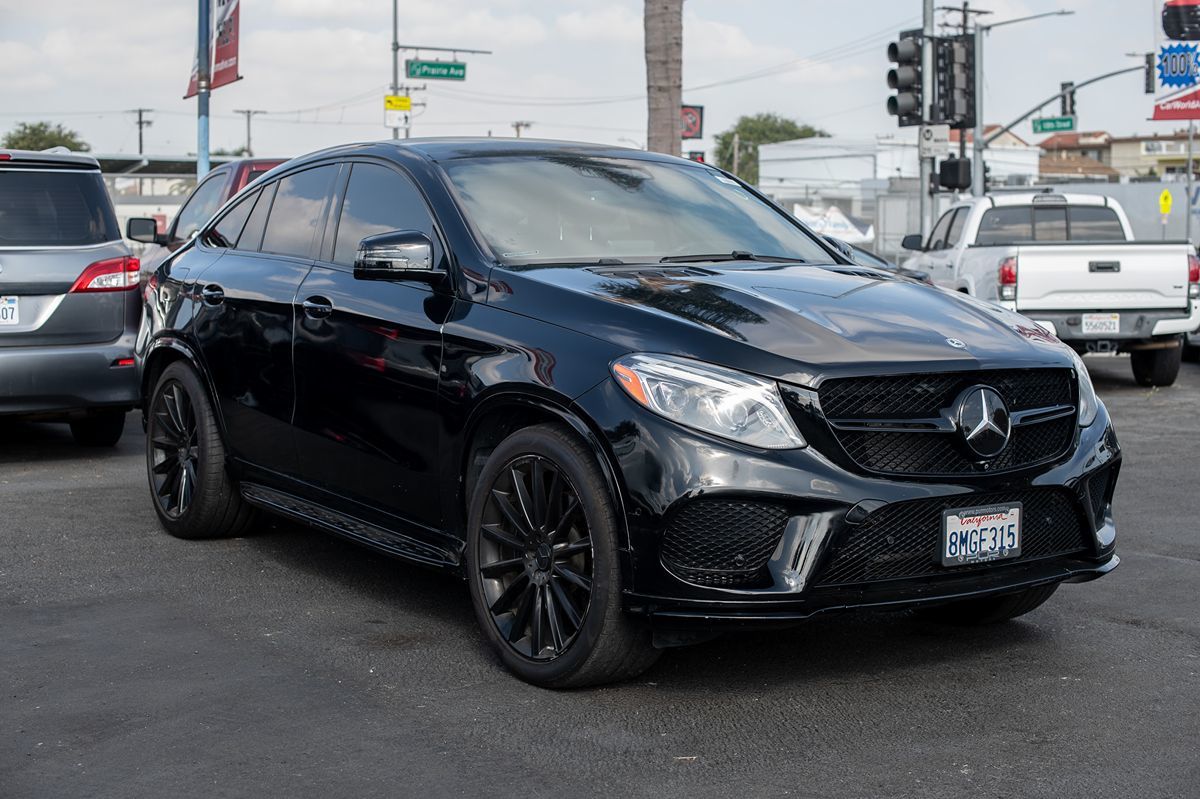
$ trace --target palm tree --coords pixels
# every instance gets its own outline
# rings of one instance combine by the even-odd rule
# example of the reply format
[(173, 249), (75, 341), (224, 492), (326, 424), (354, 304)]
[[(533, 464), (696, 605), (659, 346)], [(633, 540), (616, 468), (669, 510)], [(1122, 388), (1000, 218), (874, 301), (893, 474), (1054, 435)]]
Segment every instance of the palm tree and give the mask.
[(680, 155), (680, 108), (682, 101), (682, 0), (644, 0), (645, 53), (647, 81), (648, 117), (647, 150)]

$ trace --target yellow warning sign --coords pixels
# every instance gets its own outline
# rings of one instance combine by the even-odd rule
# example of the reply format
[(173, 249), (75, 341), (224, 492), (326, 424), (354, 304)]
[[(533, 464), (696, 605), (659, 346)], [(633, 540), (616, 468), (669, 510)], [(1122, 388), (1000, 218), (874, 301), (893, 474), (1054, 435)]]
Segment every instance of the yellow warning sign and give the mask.
[(410, 96), (392, 95), (385, 95), (385, 111), (395, 111), (410, 112), (412, 109), (412, 100)]
[(1173, 200), (1171, 192), (1165, 188), (1160, 195), (1159, 199), (1160, 209), (1160, 213), (1165, 216), (1171, 213)]

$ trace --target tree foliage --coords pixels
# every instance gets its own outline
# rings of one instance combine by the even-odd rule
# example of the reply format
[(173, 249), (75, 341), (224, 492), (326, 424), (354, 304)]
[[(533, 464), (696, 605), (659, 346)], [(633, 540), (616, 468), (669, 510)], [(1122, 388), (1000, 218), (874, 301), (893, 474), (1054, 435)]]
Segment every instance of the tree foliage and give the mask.
[(758, 167), (758, 145), (814, 137), (828, 137), (828, 133), (818, 128), (789, 119), (773, 113), (761, 113), (750, 116), (741, 116), (732, 128), (716, 136), (716, 164), (723, 169), (734, 172), (734, 133), (738, 134), (739, 152), (737, 175), (750, 184), (757, 184), (759, 176)]
[(19, 123), (0, 140), (0, 145), (8, 149), (43, 150), (58, 146), (62, 146), (76, 152), (86, 152), (91, 149), (89, 144), (82, 140), (77, 132), (66, 128), (61, 124), (53, 124), (49, 122), (36, 122), (32, 123)]

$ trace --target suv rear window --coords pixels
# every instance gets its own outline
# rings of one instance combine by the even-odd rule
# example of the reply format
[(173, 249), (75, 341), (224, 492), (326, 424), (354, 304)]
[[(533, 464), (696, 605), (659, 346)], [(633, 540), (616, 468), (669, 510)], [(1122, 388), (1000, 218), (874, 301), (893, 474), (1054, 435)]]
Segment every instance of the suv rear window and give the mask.
[(1042, 205), (1038, 206), (1011, 206), (989, 209), (983, 215), (976, 237), (976, 244), (984, 246), (1010, 244), (1019, 242), (1096, 241), (1125, 241), (1125, 232), (1115, 211), (1108, 207), (1081, 205)]
[(0, 246), (83, 246), (115, 241), (121, 238), (114, 211), (99, 171), (21, 171), (0, 168)]

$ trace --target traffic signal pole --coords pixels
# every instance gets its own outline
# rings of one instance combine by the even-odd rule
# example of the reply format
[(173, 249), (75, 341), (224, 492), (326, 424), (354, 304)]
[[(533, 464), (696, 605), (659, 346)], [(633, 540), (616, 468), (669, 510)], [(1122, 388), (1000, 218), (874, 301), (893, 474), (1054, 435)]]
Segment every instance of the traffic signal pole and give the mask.
[(972, 180), (971, 192), (974, 197), (982, 197), (986, 192), (986, 175), (984, 157), (984, 133), (985, 127), (983, 105), (984, 92), (983, 75), (984, 53), (984, 40), (987, 27), (977, 24), (974, 31), (975, 58), (974, 83), (975, 122), (973, 135)]
[(209, 104), (211, 73), (211, 9), (210, 0), (198, 0), (198, 35), (197, 90), (198, 107), (197, 130), (197, 178), (203, 178), (210, 169)]
[[(933, 60), (934, 56), (934, 0), (923, 0), (922, 77), (922, 100), (919, 112), (923, 120), (931, 120), (934, 116)], [(919, 158), (920, 181), (919, 186), (919, 215), (922, 240), (926, 240), (931, 228), (930, 214), (932, 209), (932, 199), (930, 190), (934, 159)]]

